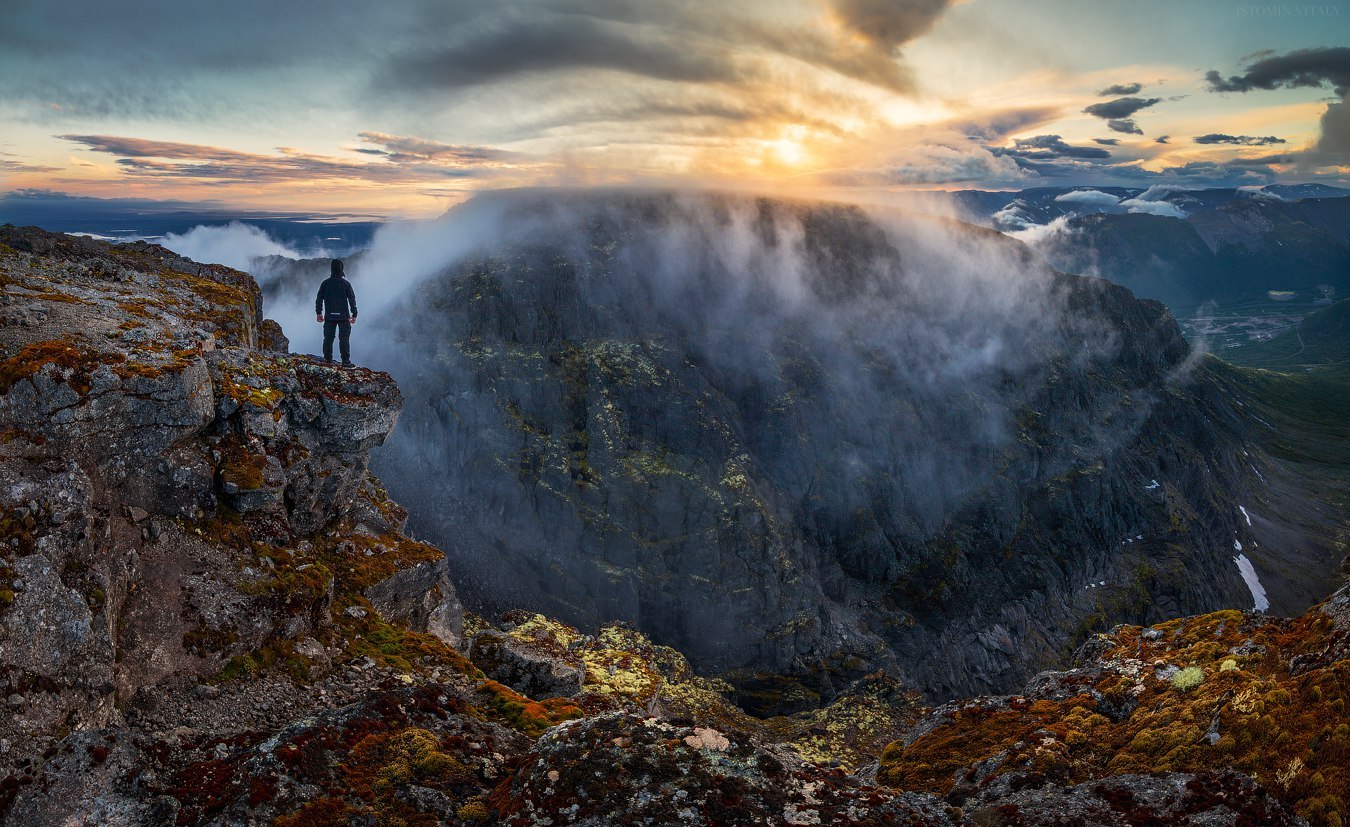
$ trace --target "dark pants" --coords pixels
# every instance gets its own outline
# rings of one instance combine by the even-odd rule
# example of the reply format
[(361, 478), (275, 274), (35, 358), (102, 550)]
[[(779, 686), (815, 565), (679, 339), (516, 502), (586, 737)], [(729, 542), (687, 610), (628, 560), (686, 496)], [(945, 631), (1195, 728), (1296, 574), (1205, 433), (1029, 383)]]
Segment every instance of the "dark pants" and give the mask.
[(351, 324), (346, 321), (330, 320), (324, 322), (323, 354), (326, 359), (332, 360), (334, 334), (336, 330), (338, 335), (341, 357), (343, 362), (350, 362), (350, 340)]

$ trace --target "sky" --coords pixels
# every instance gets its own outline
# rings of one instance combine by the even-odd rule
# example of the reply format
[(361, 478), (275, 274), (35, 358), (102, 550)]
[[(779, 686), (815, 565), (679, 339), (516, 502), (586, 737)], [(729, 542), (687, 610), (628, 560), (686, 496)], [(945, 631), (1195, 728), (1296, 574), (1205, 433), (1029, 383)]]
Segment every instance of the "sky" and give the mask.
[(607, 184), (695, 185), (874, 199), (911, 189), (1017, 189), (1036, 186), (1228, 186), (1315, 181), (1350, 184), (1350, 5), (1256, 4), (1210, 0), (1075, 0), (461, 0), (160, 2), (156, 0), (0, 0), (0, 194), (39, 190), (86, 196), (218, 202), (243, 208), (396, 216), (433, 215), (481, 190), (523, 186)]

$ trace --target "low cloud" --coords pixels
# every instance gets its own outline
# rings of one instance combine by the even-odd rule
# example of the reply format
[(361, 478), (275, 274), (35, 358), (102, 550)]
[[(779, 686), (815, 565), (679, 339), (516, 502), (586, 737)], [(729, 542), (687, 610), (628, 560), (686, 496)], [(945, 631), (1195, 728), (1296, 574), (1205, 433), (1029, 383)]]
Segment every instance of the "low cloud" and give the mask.
[(1124, 96), (1133, 95), (1141, 91), (1143, 87), (1141, 83), (1135, 82), (1124, 84), (1118, 84), (1107, 87), (1099, 91), (1097, 95), (1104, 96)]
[(1198, 144), (1228, 144), (1248, 146), (1259, 146), (1288, 143), (1285, 139), (1274, 136), (1257, 137), (1253, 136), (1237, 136), (1219, 133), (1212, 133), (1194, 137), (1193, 141)]
[(1127, 134), (1134, 134), (1143, 135), (1143, 130), (1139, 128), (1133, 119), (1125, 118), (1123, 119), (1112, 119), (1107, 122), (1108, 129), (1117, 132)]
[(197, 225), (181, 235), (170, 233), (165, 235), (161, 243), (166, 247), (197, 262), (220, 264), (247, 272), (252, 270), (253, 259), (276, 255), (297, 259), (302, 257), (301, 253), (278, 242), (258, 227), (236, 221), (223, 226)]
[(1098, 190), (1076, 190), (1059, 195), (1055, 198), (1056, 202), (1080, 204), (1087, 206), (1115, 206), (1122, 200), (1114, 195)]
[(1111, 146), (1116, 146), (1120, 144), (1120, 139), (1114, 138), (1093, 138), (1094, 142), (1102, 145)]
[(981, 147), (956, 144), (928, 144), (913, 149), (877, 173), (846, 176), (833, 176), (834, 183), (849, 185), (872, 183), (909, 185), (967, 183), (986, 185), (990, 182), (1021, 182), (1023, 174), (1018, 165), (994, 152)]
[(1034, 160), (1040, 160), (1064, 158), (1085, 159), (1105, 159), (1111, 157), (1111, 153), (1107, 150), (1095, 147), (1087, 147), (1068, 144), (1058, 134), (1047, 134), (1024, 139), (1015, 139), (1013, 148), (994, 147), (989, 150), (997, 154)]
[(1153, 215), (1183, 219), (1187, 217), (1187, 213), (1172, 203), (1164, 199), (1179, 188), (1175, 186), (1165, 185), (1152, 185), (1144, 192), (1134, 198), (1120, 201), (1119, 206), (1126, 208), (1129, 213), (1144, 213)]
[(1137, 199), (1128, 199), (1120, 202), (1120, 206), (1125, 207), (1129, 213), (1145, 213), (1160, 216), (1182, 219), (1187, 218), (1187, 213), (1172, 203), (1164, 201), (1144, 201)]

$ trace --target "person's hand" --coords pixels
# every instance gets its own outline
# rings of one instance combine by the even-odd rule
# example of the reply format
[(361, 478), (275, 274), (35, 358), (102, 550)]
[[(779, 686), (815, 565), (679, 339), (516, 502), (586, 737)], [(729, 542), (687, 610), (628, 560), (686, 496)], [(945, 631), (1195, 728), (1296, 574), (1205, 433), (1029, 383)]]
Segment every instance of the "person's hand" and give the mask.
[(353, 316), (349, 317), (349, 324), (355, 324), (357, 320), (357, 316)]
[(316, 322), (322, 322), (323, 318), (321, 314), (316, 314)]

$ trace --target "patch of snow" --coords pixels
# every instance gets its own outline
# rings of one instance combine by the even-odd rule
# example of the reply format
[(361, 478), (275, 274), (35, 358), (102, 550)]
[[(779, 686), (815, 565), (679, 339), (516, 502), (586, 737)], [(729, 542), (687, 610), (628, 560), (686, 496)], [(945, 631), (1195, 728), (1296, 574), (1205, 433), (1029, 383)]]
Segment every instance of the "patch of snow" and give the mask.
[(1244, 506), (1239, 506), (1239, 509), (1243, 515), (1246, 520), (1248, 526), (1252, 526), (1252, 521), (1250, 516)]
[(1144, 535), (1140, 534), (1142, 535), (1138, 535), (1133, 539), (1138, 540), (1142, 540), (1144, 539)]
[(1234, 543), (1234, 550), (1241, 552), (1243, 549), (1241, 542), (1235, 538)]
[(1159, 484), (1157, 480), (1153, 478), (1150, 485), (1145, 486), (1145, 490), (1154, 490), (1158, 488)]
[(1239, 554), (1234, 560), (1238, 567), (1241, 575), (1251, 594), (1254, 602), (1254, 609), (1258, 611), (1266, 611), (1270, 605), (1264, 588), (1260, 581), (1252, 563), (1244, 554)]

